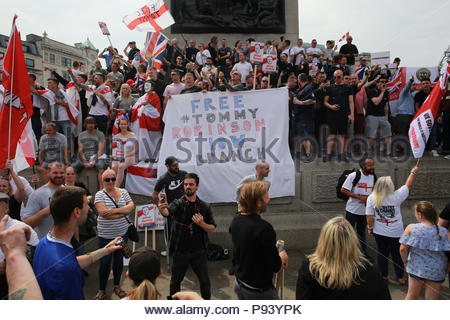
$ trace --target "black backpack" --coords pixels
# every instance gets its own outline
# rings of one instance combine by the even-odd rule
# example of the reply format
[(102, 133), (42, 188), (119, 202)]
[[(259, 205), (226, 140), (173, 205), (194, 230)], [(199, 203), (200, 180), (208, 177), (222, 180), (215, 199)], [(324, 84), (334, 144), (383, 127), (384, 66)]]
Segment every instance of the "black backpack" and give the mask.
[(226, 249), (220, 246), (220, 245), (209, 243), (208, 247), (207, 248), (207, 259), (210, 261), (226, 260), (229, 256), (229, 252), (228, 249)]
[[(357, 185), (360, 180), (361, 176), (361, 171), (358, 169), (354, 169), (350, 170), (344, 170), (340, 177), (339, 176), (338, 182), (336, 188), (336, 192), (337, 198), (347, 201), (349, 197), (341, 192), (342, 187), (344, 183), (347, 178), (351, 173), (356, 172), (356, 175), (352, 183), (352, 189)], [(377, 180), (377, 177), (374, 172), (373, 177), (374, 175), (374, 185)]]

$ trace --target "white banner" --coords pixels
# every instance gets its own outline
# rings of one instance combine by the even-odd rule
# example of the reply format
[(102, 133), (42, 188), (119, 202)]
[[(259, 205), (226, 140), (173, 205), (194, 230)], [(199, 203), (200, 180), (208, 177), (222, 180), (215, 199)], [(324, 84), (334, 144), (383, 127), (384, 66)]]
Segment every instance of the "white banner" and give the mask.
[(150, 196), (153, 191), (156, 184), (157, 178), (157, 171), (156, 164), (149, 162), (142, 162), (131, 166), (127, 169), (126, 185), (125, 187), (130, 193), (143, 195), (146, 196)]
[[(224, 202), (234, 202), (236, 198), (235, 191), (236, 185), (244, 176), (254, 173), (256, 162), (263, 159), (271, 165), (271, 171), (268, 179), (271, 183), (270, 197), (294, 196), (295, 192), (295, 170), (288, 146), (288, 88), (280, 88), (243, 92), (207, 92), (172, 96), (164, 113), (165, 129), (159, 159), (164, 159), (169, 156), (176, 156), (180, 162), (180, 169), (199, 174), (200, 178), (199, 195), (201, 199), (211, 203)], [(163, 161), (159, 161), (158, 177), (167, 172)]]
[(164, 217), (160, 214), (158, 209), (156, 205), (152, 203), (144, 205), (136, 206), (136, 212), (138, 217), (137, 224), (138, 229), (144, 229), (146, 228), (150, 230), (164, 230)]
[(390, 51), (387, 51), (383, 52), (379, 52), (371, 53), (371, 65), (381, 65), (383, 66), (390, 63)]

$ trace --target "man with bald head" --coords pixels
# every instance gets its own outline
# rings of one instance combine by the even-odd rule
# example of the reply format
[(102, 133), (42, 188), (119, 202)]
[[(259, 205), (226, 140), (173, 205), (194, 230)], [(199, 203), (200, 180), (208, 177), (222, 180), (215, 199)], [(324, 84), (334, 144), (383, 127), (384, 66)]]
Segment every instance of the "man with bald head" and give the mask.
[(347, 43), (340, 48), (340, 50), (339, 54), (347, 58), (347, 63), (350, 69), (350, 71), (352, 74), (355, 70), (355, 56), (359, 54), (357, 47), (353, 44), (352, 43), (353, 38), (349, 35), (346, 39)]
[(338, 161), (346, 160), (344, 156), (345, 136), (347, 134), (348, 124), (354, 122), (354, 106), (353, 91), (351, 86), (344, 84), (343, 74), (342, 70), (336, 70), (334, 73), (334, 84), (327, 88), (324, 100), (324, 104), (327, 109), (327, 121), (329, 128), (329, 133), (327, 141), (327, 154), (324, 158), (324, 161), (330, 160), (333, 151), (336, 150), (338, 157)]
[(239, 183), (236, 188), (237, 203), (238, 202), (239, 204), (239, 199), (240, 191), (242, 187), (246, 182), (255, 181), (265, 181), (267, 184), (267, 190), (269, 190), (270, 186), (270, 181), (265, 180), (265, 178), (269, 176), (270, 170), (270, 164), (264, 161), (258, 161), (255, 166), (255, 173), (244, 177)]

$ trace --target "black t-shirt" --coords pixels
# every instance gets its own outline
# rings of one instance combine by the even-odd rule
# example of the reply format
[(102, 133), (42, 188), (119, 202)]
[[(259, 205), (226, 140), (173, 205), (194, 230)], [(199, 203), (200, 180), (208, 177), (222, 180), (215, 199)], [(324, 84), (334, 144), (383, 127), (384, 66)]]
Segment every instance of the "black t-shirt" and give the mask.
[[(226, 58), (219, 59), (222, 57), (226, 55), (229, 51), (230, 53), (232, 52), (231, 48), (227, 47), (224, 48), (222, 47), (218, 49), (219, 63), (222, 66), (224, 66), (226, 61)], [(231, 57), (231, 53), (229, 57), (230, 59)]]
[[(298, 120), (313, 120), (314, 114), (314, 104), (308, 105), (301, 105), (293, 104), (293, 111), (296, 122)], [(300, 88), (296, 96), (299, 100), (303, 101), (310, 100), (315, 100), (314, 92), (314, 88), (312, 84), (306, 84), (304, 87)]]
[(357, 54), (359, 53), (357, 47), (353, 44), (344, 44), (340, 49), (340, 54), (353, 54), (352, 56), (348, 57), (347, 56), (347, 61), (348, 65), (354, 65), (355, 63), (355, 59), (354, 54)]
[(202, 89), (196, 86), (194, 86), (190, 88), (185, 88), (179, 93), (182, 94), (193, 93), (197, 92), (201, 92), (202, 90)]
[(166, 87), (166, 83), (162, 80), (159, 79), (155, 80), (151, 79), (150, 82), (152, 86), (152, 90), (157, 93), (157, 94), (160, 99), (161, 105), (162, 105), (164, 99), (163, 95)]
[(21, 220), (20, 215), (21, 207), (21, 203), (20, 203), (16, 200), (14, 195), (12, 195), (9, 199), (9, 216), (12, 218), (20, 221)]
[(221, 66), (219, 70), (223, 72), (226, 80), (230, 80), (231, 76), (230, 75), (231, 69), (232, 71), (233, 66), (228, 66), (224, 65), (226, 66)]
[(196, 56), (196, 55), (199, 51), (199, 49), (190, 47), (186, 48), (186, 59), (192, 62), (195, 62)]
[(330, 111), (338, 113), (346, 114), (350, 114), (349, 101), (348, 96), (354, 95), (351, 86), (344, 84), (339, 85), (333, 84), (326, 89), (325, 95), (329, 97), (329, 103), (332, 105), (336, 104), (340, 106), (339, 111), (328, 110)]
[(376, 87), (366, 88), (367, 100), (367, 111), (366, 116), (374, 116), (381, 117), (386, 116), (385, 110), (385, 106), (386, 104), (389, 100), (389, 94), (387, 90), (386, 90), (383, 98), (379, 104), (377, 105), (373, 103), (372, 98), (376, 98), (380, 95), (380, 91)]
[[(446, 206), (441, 213), (439, 217), (442, 219), (450, 222), (450, 203), (446, 205)], [(449, 223), (449, 227), (450, 229), (450, 225)]]
[(184, 178), (187, 173), (186, 171), (180, 170), (176, 176), (172, 176), (167, 172), (157, 180), (154, 191), (160, 192), (164, 189), (166, 194), (167, 200), (169, 204), (176, 199), (183, 197), (184, 193), (184, 185), (183, 187)]
[(386, 281), (382, 279), (381, 275), (375, 266), (367, 265), (364, 267), (359, 268), (359, 275), (360, 279), (359, 284), (354, 284), (348, 290), (329, 289), (321, 286), (310, 273), (309, 268), (309, 261), (307, 258), (302, 265), (298, 273), (298, 278), (296, 286), (296, 299), (299, 300), (391, 300), (389, 289)]
[(171, 65), (171, 69), (173, 70), (177, 70), (180, 74), (181, 78), (182, 77), (186, 74), (187, 70), (185, 66), (181, 65), (182, 66), (176, 65)]
[(208, 51), (210, 52), (212, 60), (213, 60), (215, 64), (216, 61), (216, 57), (217, 59), (218, 53), (216, 47), (212, 47), (209, 43), (208, 46)]
[(419, 104), (419, 108), (421, 107), (427, 98), (428, 96), (431, 92), (427, 93), (422, 90), (418, 92), (417, 92), (415, 96), (414, 97), (414, 101)]
[(129, 50), (128, 55), (128, 60), (130, 61), (134, 59), (135, 55), (139, 52), (141, 51), (137, 48), (133, 48)]
[(182, 253), (195, 252), (205, 250), (208, 238), (206, 232), (192, 221), (193, 214), (200, 213), (203, 217), (205, 223), (216, 226), (211, 209), (209, 204), (198, 199), (198, 202), (190, 202), (183, 197), (172, 202), (168, 209), (173, 220), (172, 227), (172, 234), (170, 244), (170, 252), (175, 253), (175, 252)]
[(259, 215), (239, 215), (234, 216), (230, 228), (233, 245), (233, 259), (232, 263), (234, 272), (238, 279), (253, 287), (264, 289), (272, 287), (272, 279), (275, 272), (278, 272), (281, 267), (281, 260), (276, 245), (276, 234), (271, 224), (266, 221)]

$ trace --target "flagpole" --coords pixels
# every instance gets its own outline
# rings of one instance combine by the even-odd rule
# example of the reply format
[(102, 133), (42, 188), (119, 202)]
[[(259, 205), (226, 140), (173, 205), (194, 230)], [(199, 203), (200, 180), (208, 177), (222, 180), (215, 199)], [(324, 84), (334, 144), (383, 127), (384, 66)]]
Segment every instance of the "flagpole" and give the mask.
[(114, 46), (113, 45), (109, 35), (107, 35), (108, 40), (110, 44), (110, 45), (113, 49), (114, 51)]
[(7, 145), (8, 160), (10, 160), (11, 154), (11, 134), (12, 116), (13, 92), (14, 84), (14, 80), (15, 52), (16, 30), (15, 23), (17, 16), (16, 14), (13, 19), (13, 31), (11, 35), (12, 36), (14, 37), (13, 44), (12, 42), (13, 48), (11, 78), (10, 92), (9, 111), (9, 116), (8, 137), (8, 147)]
[(417, 162), (415, 166), (418, 167), (420, 162), (421, 158), (419, 158), (418, 157)]

